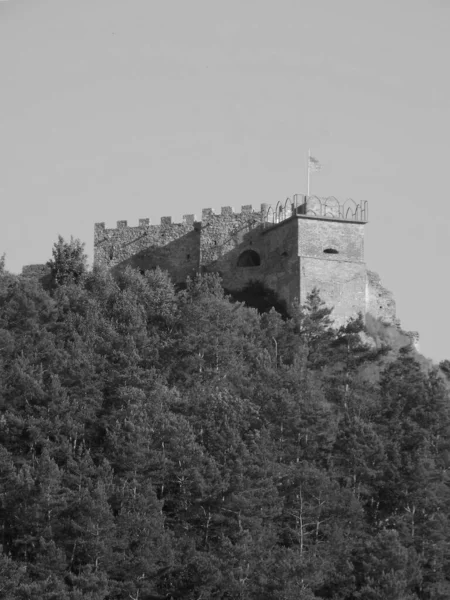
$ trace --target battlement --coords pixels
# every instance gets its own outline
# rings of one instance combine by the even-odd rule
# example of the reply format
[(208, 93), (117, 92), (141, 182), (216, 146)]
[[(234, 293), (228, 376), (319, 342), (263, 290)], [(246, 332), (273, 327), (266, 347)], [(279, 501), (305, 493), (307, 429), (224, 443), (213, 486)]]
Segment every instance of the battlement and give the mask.
[(220, 213), (216, 213), (215, 209), (211, 208), (206, 208), (202, 209), (202, 221), (207, 219), (213, 216), (220, 217), (241, 217), (239, 216), (247, 217), (253, 214), (262, 215), (266, 212), (268, 205), (263, 202), (259, 211), (253, 210), (253, 206), (251, 204), (247, 205), (241, 205), (241, 212), (235, 212), (234, 208), (230, 206), (225, 206), (220, 208)]
[(292, 198), (288, 197), (285, 201), (278, 201), (275, 206), (269, 203), (262, 203), (259, 210), (254, 210), (251, 204), (241, 206), (241, 212), (236, 212), (232, 206), (222, 206), (218, 212), (213, 208), (202, 208), (201, 221), (197, 221), (196, 214), (187, 214), (182, 216), (181, 222), (172, 222), (172, 216), (161, 216), (159, 224), (152, 224), (149, 218), (139, 219), (137, 226), (129, 226), (126, 220), (116, 221), (116, 228), (106, 228), (105, 222), (95, 223), (95, 232), (100, 235), (102, 231), (122, 231), (126, 229), (187, 226), (193, 226), (197, 223), (203, 223), (215, 219), (247, 219), (251, 215), (257, 217), (257, 221), (267, 224), (277, 224), (294, 216), (308, 217), (324, 219), (333, 219), (363, 223), (368, 222), (368, 201), (356, 202), (350, 198), (341, 201), (333, 196), (327, 197), (309, 196), (295, 194)]
[(197, 223), (207, 221), (215, 217), (236, 218), (238, 219), (242, 217), (246, 219), (252, 215), (258, 216), (259, 220), (267, 215), (270, 205), (266, 203), (262, 203), (259, 211), (254, 209), (251, 204), (241, 206), (241, 212), (236, 212), (232, 206), (225, 206), (221, 207), (219, 213), (213, 208), (206, 208), (202, 209), (202, 218), (199, 222), (195, 214), (187, 214), (182, 216), (181, 222), (172, 222), (172, 216), (161, 216), (159, 224), (152, 224), (149, 218), (142, 218), (138, 220), (138, 224), (130, 226), (127, 220), (117, 220), (115, 228), (107, 228), (105, 222), (101, 222), (95, 223), (95, 232), (99, 234), (104, 231), (112, 232), (114, 231), (121, 232), (125, 229), (150, 228), (180, 226), (193, 226)]
[(172, 223), (172, 216), (164, 216), (160, 218), (160, 224), (151, 224), (150, 218), (142, 218), (138, 220), (138, 225), (133, 226), (129, 226), (127, 220), (120, 220), (116, 222), (116, 228), (106, 228), (105, 222), (101, 222), (95, 223), (95, 230), (100, 231), (109, 230), (107, 231), (118, 230), (122, 230), (128, 228), (139, 228), (156, 227), (178, 225), (193, 225), (196, 221), (196, 216), (193, 214), (183, 215), (181, 223)]

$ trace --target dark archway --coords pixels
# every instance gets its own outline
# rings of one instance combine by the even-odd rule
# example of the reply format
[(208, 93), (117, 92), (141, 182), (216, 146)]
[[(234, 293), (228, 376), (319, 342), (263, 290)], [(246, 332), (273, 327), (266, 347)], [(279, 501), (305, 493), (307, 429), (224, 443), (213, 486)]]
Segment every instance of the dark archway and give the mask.
[(259, 254), (253, 250), (245, 250), (239, 257), (237, 263), (237, 267), (251, 267), (260, 266), (261, 262)]

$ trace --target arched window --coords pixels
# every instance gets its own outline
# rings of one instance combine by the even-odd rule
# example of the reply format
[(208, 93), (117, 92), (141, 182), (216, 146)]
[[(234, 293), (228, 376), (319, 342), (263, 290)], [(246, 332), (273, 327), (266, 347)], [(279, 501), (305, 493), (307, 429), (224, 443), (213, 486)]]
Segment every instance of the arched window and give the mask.
[(245, 250), (239, 257), (237, 263), (237, 267), (251, 267), (260, 266), (261, 263), (259, 254), (253, 250)]
[(338, 250), (337, 250), (333, 248), (327, 248), (322, 252), (329, 254), (337, 254), (339, 253)]

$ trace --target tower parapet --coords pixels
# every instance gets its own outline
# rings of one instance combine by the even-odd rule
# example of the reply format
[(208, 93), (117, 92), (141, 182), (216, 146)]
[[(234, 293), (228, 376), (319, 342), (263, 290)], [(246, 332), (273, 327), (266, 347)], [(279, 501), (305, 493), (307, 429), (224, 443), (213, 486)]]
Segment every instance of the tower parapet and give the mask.
[(353, 221), (363, 223), (367, 223), (368, 219), (368, 205), (367, 201), (355, 202), (353, 199), (349, 198), (342, 201), (333, 196), (328, 197), (308, 196), (297, 194), (291, 198), (289, 197), (283, 202), (278, 202), (274, 207), (271, 205), (266, 205), (264, 220), (268, 223), (276, 224), (295, 215), (300, 216), (324, 219), (334, 219), (346, 221)]

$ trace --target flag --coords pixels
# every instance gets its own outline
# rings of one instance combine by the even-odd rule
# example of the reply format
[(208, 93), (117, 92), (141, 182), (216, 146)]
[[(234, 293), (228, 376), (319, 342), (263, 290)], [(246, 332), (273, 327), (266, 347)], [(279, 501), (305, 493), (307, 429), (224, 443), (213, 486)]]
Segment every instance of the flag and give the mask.
[(312, 156), (308, 156), (308, 168), (309, 172), (316, 172), (321, 170), (322, 166), (316, 158)]

